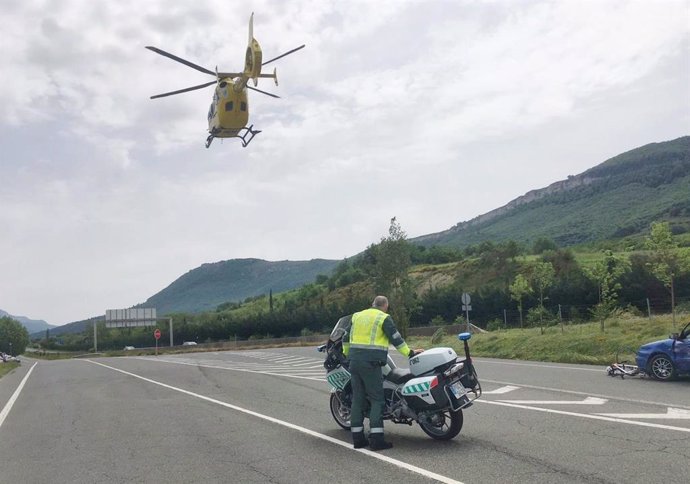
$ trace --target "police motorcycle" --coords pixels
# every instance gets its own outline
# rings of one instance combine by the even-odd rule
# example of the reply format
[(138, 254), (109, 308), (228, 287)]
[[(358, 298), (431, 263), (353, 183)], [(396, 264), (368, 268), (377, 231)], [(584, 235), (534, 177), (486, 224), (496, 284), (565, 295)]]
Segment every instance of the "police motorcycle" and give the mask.
[[(470, 407), (473, 401), (481, 396), (482, 390), (471, 358), (468, 342), (472, 333), (462, 333), (457, 336), (464, 344), (464, 357), (459, 357), (453, 349), (448, 347), (432, 348), (409, 359), (409, 370), (397, 367), (389, 354), (386, 365), (382, 366), (385, 402), (384, 419), (395, 423), (411, 425), (416, 421), (428, 436), (438, 440), (451, 440), (461, 431), (463, 424), (463, 409)], [(317, 351), (325, 353), (324, 367), (327, 373), (327, 380), (331, 387), (330, 410), (337, 424), (344, 429), (349, 430), (352, 396), (348, 361), (342, 351), (343, 338), (348, 334), (351, 321), (350, 315), (338, 321), (325, 344), (318, 347)]]

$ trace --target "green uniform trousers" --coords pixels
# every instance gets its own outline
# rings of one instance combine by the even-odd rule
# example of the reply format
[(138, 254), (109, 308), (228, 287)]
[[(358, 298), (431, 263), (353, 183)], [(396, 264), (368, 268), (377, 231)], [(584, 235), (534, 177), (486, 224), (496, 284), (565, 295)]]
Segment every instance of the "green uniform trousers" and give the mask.
[(352, 432), (361, 432), (363, 428), (364, 414), (368, 399), (370, 406), (369, 417), (370, 429), (370, 433), (383, 433), (383, 414), (385, 405), (385, 401), (383, 387), (383, 376), (380, 362), (376, 361), (360, 361), (356, 360), (350, 362), (349, 370), (351, 374), (351, 382), (353, 394), (351, 413), (351, 428)]

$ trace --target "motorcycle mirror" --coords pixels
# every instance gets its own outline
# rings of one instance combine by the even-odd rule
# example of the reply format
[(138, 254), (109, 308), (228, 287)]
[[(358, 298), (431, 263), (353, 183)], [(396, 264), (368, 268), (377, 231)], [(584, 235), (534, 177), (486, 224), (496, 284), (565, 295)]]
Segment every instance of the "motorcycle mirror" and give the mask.
[(470, 339), (471, 337), (471, 333), (467, 332), (465, 332), (458, 334), (458, 336), (457, 336), (460, 341), (466, 341)]

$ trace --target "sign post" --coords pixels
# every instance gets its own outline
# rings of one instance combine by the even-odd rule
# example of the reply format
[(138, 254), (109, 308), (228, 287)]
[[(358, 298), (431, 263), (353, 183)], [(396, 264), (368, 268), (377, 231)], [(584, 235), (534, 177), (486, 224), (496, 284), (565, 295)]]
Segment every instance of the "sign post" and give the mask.
[[(161, 318), (157, 317), (157, 313), (156, 308), (131, 308), (127, 309), (110, 309), (105, 311), (105, 328), (112, 328), (150, 327), (155, 326), (160, 321), (167, 320), (169, 325), (170, 347), (173, 347), (173, 318), (169, 317)], [(94, 349), (97, 353), (97, 321), (94, 321)]]
[(470, 304), (471, 302), (471, 298), (469, 293), (463, 293), (461, 297), (461, 300), (463, 304), (462, 307), (466, 314), (467, 330), (467, 332), (471, 332), (470, 328), (469, 311), (473, 309), (472, 308)]
[(157, 327), (154, 332), (154, 337), (156, 341), (156, 342), (155, 349), (156, 347), (155, 353), (157, 357), (158, 354), (158, 340), (160, 339), (161, 335), (161, 333), (159, 329)]

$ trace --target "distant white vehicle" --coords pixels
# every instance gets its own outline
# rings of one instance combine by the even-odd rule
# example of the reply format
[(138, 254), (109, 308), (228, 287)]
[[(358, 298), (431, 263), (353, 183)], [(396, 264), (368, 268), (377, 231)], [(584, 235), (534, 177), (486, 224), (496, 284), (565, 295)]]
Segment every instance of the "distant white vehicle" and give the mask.
[(124, 349), (124, 351), (128, 351), (133, 350), (136, 348), (133, 346), (125, 346)]
[(184, 346), (193, 346), (197, 345), (197, 343), (193, 341), (186, 341), (181, 344)]
[(0, 361), (4, 363), (5, 362), (20, 362), (20, 361), (18, 357), (12, 356), (3, 352), (4, 353), (0, 353)]

